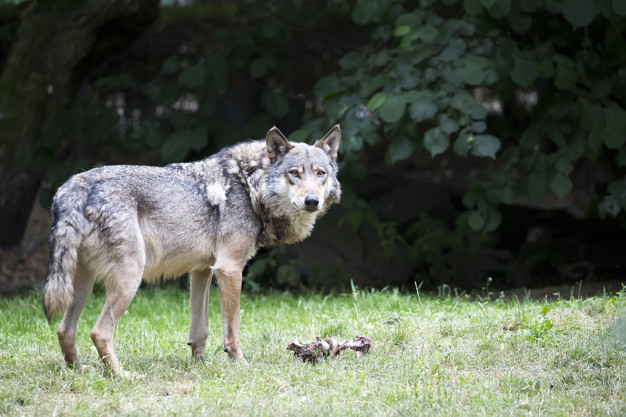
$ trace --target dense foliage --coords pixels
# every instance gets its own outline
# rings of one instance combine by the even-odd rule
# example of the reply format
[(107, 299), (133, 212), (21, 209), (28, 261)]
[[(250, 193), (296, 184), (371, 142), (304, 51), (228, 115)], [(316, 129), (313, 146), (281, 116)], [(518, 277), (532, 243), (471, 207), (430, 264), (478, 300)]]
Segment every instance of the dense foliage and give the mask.
[[(502, 225), (501, 207), (537, 202), (567, 209), (579, 218), (619, 216), (626, 208), (626, 67), (626, 5), (623, 1), (577, 0), (453, 0), (408, 2), (399, 0), (332, 0), (307, 3), (276, 1), (270, 6), (248, 2), (162, 8), (159, 20), (127, 53), (112, 57), (92, 71), (72, 106), (48, 117), (39, 142), (16, 153), (20, 161), (31, 160), (47, 172), (47, 202), (56, 186), (72, 172), (104, 161), (164, 163), (201, 157), (241, 138), (261, 137), (271, 125), (292, 127), (291, 140), (313, 140), (335, 123), (342, 125), (343, 218), (356, 228), (372, 227), (378, 235), (382, 251), (390, 257), (401, 248), (418, 269), (428, 265), (444, 253), (489, 243), (491, 234)], [(419, 212), (404, 225), (382, 217), (356, 190), (374, 164), (404, 169), (425, 158), (464, 160), (472, 167), (462, 183), (464, 211), (453, 225)], [(254, 271), (263, 271), (276, 265), (262, 258)], [(297, 281), (297, 276), (284, 269), (285, 281)]]
[[(433, 157), (452, 153), (462, 157), (493, 159), (491, 163), (479, 164), (479, 174), (471, 178), (463, 202), (468, 211), (458, 220), (455, 234), (433, 226), (432, 219), (419, 220), (403, 234), (390, 223), (380, 232), (384, 247), (393, 250), (396, 241), (411, 246), (416, 261), (473, 243), (466, 230), (489, 233), (501, 226), (500, 206), (527, 201), (551, 200), (579, 216), (617, 216), (626, 206), (626, 182), (623, 175), (626, 163), (625, 54), (626, 7), (619, 1), (532, 1), (513, 2), (506, 0), (424, 1), (414, 8), (401, 1), (358, 1), (350, 13), (353, 21), (370, 29), (370, 42), (344, 55), (339, 62), (341, 69), (316, 83), (316, 95), (323, 98), (325, 120), (341, 120), (346, 140), (342, 148), (355, 180), (364, 179), (366, 168), (359, 165), (358, 152), (383, 142), (387, 162), (392, 164), (426, 151)], [(366, 218), (380, 225), (375, 213), (355, 198), (350, 218), (357, 224)], [(577, 191), (586, 202), (579, 209), (573, 206)]]

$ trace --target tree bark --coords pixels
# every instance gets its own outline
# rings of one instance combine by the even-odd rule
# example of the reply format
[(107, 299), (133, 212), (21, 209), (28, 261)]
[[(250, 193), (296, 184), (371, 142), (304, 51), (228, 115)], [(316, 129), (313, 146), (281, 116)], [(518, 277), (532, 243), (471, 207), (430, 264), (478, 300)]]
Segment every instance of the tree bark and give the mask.
[(39, 185), (46, 167), (37, 161), (38, 141), (42, 128), (48, 117), (70, 106), (81, 83), (104, 57), (129, 45), (158, 16), (159, 0), (91, 0), (83, 2), (75, 2), (64, 0), (44, 0), (34, 3), (25, 11), (16, 37), (0, 78), (0, 176), (0, 247), (7, 247), (20, 243), (26, 223), (23, 219), (28, 217), (35, 195), (31, 190)]

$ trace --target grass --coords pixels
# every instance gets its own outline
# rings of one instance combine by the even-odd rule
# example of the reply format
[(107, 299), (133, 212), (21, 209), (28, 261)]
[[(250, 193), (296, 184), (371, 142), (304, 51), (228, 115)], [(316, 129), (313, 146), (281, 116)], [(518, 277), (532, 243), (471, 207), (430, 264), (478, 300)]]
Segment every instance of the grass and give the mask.
[[(102, 368), (88, 335), (103, 303), (103, 294), (92, 295), (80, 321), (77, 342), (81, 358), (92, 370), (78, 372), (65, 368), (55, 334), (57, 322), (49, 326), (43, 316), (38, 292), (21, 298), (0, 298), (0, 414), (37, 416), (62, 415), (345, 415), (626, 415), (626, 322), (623, 317), (626, 291), (617, 295), (552, 301), (511, 300), (449, 295), (436, 297), (387, 291), (365, 291), (332, 296), (315, 295), (298, 297), (287, 294), (242, 297), (242, 347), (250, 366), (230, 362), (221, 350), (221, 322), (216, 288), (212, 291), (210, 313), (211, 333), (206, 361), (191, 360), (187, 341), (189, 305), (187, 292), (174, 288), (148, 288), (140, 291), (117, 327), (115, 343), (119, 359), (129, 371), (145, 375), (139, 379), (122, 380), (103, 377)], [(324, 335), (332, 335), (342, 342), (362, 334), (374, 340), (371, 353), (359, 359), (350, 351), (316, 365), (301, 363), (284, 349), (291, 341), (309, 342)]]

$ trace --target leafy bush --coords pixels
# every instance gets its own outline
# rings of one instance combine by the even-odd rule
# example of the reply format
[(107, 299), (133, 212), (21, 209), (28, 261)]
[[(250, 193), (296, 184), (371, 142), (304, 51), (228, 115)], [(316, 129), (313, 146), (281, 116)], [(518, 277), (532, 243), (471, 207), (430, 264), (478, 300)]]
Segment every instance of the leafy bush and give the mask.
[[(340, 70), (321, 79), (314, 90), (322, 99), (323, 115), (311, 119), (307, 127), (315, 136), (317, 127), (340, 119), (344, 133), (343, 154), (352, 182), (362, 180), (365, 172), (358, 155), (383, 147), (388, 165), (426, 153), (435, 159), (444, 153), (471, 159), (479, 174), (470, 179), (463, 202), (467, 212), (457, 220), (456, 232), (440, 226), (437, 232), (425, 232), (419, 225), (395, 230), (397, 225), (380, 223), (363, 200), (348, 198), (349, 217), (355, 225), (366, 219), (378, 225), (384, 251), (387, 236), (412, 247), (415, 261), (424, 256), (435, 256), (458, 247), (474, 247), (463, 223), (473, 232), (489, 233), (498, 229), (502, 221), (500, 207), (521, 201), (558, 200), (566, 207), (573, 191), (590, 194), (596, 204), (584, 207), (578, 216), (616, 216), (626, 208), (626, 189), (623, 168), (626, 164), (626, 109), (624, 57), (621, 47), (626, 26), (626, 11), (621, 1), (557, 1), (461, 0), (406, 2), (398, 0), (376, 1), (358, 0), (352, 10), (352, 20), (368, 29), (371, 37), (361, 48), (348, 52), (339, 60)], [(600, 165), (604, 167), (602, 174), (592, 173), (589, 181), (574, 181)]]
[[(464, 203), (470, 212), (466, 220), (473, 230), (487, 232), (497, 229), (501, 221), (498, 205), (512, 203), (519, 197), (538, 199), (550, 194), (560, 199), (567, 197), (573, 189), (572, 173), (578, 164), (601, 162), (608, 164), (612, 181), (598, 209), (599, 215), (615, 215), (624, 208), (626, 189), (619, 178), (620, 168), (626, 165), (626, 120), (623, 57), (620, 47), (626, 27), (626, 11), (621, 2), (579, 1), (550, 2), (538, 1), (512, 2), (508, 0), (422, 1), (417, 4), (395, 0), (369, 2), (358, 0), (352, 11), (352, 20), (370, 28), (370, 41), (357, 50), (348, 52), (339, 62), (341, 70), (318, 81), (315, 91), (323, 99), (324, 117), (328, 120), (341, 120), (345, 138), (343, 152), (348, 161), (355, 163), (357, 153), (381, 142), (386, 145), (387, 161), (392, 163), (409, 158), (417, 152), (426, 151), (433, 157), (449, 151), (464, 157), (487, 158), (494, 160), (479, 176), (471, 181)], [(310, 124), (320, 124), (316, 118)]]

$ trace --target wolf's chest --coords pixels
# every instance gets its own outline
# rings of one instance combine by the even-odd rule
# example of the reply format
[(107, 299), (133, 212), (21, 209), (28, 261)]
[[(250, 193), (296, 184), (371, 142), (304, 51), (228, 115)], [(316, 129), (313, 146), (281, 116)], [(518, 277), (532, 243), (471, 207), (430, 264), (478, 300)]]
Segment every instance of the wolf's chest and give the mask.
[(289, 244), (299, 242), (309, 236), (315, 224), (316, 216), (308, 213), (303, 213), (299, 216), (289, 217), (288, 216), (274, 217), (263, 219), (262, 229), (258, 241), (258, 247), (274, 246), (284, 244)]

